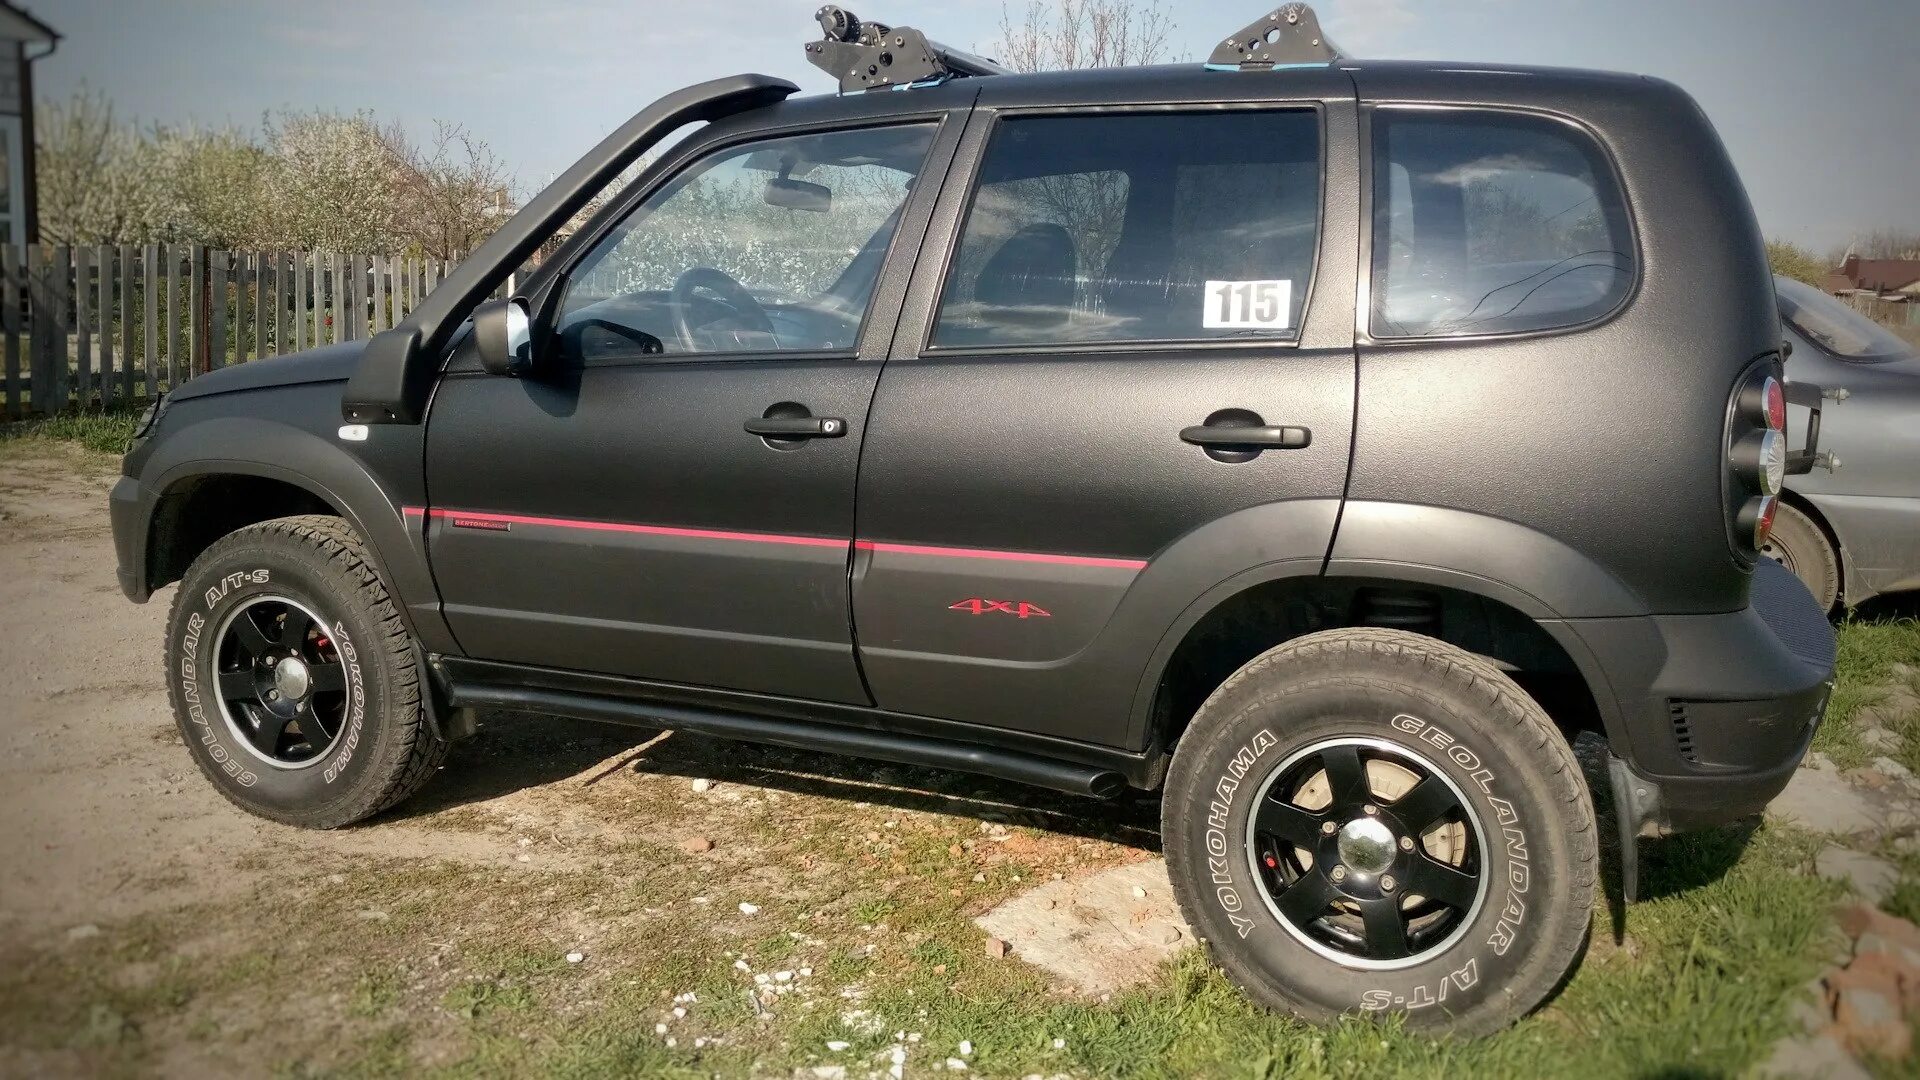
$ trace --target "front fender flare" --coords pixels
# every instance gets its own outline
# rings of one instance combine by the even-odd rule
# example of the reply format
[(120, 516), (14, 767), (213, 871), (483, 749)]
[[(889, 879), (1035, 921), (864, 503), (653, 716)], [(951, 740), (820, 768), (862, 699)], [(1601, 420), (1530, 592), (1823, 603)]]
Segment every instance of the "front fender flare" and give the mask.
[[(355, 456), (310, 431), (281, 422), (249, 417), (215, 417), (195, 422), (156, 444), (141, 471), (140, 482), (151, 500), (142, 517), (142, 530), (149, 535), (159, 499), (183, 482), (199, 477), (222, 474), (254, 476), (281, 481), (312, 493), (336, 509), (365, 541), (369, 558), (393, 590), (402, 621), (429, 652), (451, 651), (454, 642), (438, 612), (437, 595), (425, 557), (424, 534), (410, 530), (401, 499)], [(141, 536), (138, 550), (150, 553), (151, 535)], [(298, 469), (276, 463), (284, 461), (300, 462)]]

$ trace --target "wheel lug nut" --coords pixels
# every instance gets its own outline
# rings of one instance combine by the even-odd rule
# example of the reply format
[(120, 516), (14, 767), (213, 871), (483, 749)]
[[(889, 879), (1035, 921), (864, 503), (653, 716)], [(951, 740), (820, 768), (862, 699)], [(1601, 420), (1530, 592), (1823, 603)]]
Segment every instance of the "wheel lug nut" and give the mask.
[(1375, 815), (1378, 811), (1377, 807), (1371, 804), (1367, 804), (1362, 807), (1364, 813), (1368, 815)]
[(1382, 890), (1389, 892), (1393, 891), (1397, 884), (1393, 876), (1386, 875), (1381, 878), (1379, 883)]
[(280, 696), (278, 691), (274, 689), (270, 689), (267, 693), (268, 700), (278, 700), (279, 696)]
[(1344, 881), (1347, 876), (1347, 871), (1344, 866), (1336, 865), (1330, 872), (1330, 876), (1333, 881), (1338, 882)]
[(1331, 835), (1338, 831), (1338, 827), (1334, 821), (1324, 821), (1321, 827), (1321, 832), (1326, 835)]

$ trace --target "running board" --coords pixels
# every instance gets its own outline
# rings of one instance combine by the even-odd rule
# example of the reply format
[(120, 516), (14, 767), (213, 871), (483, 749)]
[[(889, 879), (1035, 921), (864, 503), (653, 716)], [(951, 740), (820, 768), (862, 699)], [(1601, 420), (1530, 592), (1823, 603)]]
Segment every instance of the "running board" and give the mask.
[(484, 708), (514, 709), (625, 725), (696, 732), (715, 737), (972, 773), (1094, 798), (1115, 798), (1129, 787), (1125, 776), (1118, 771), (959, 742), (904, 733), (848, 728), (804, 721), (764, 717), (706, 707), (616, 698), (541, 687), (447, 680), (447, 702), (455, 709)]

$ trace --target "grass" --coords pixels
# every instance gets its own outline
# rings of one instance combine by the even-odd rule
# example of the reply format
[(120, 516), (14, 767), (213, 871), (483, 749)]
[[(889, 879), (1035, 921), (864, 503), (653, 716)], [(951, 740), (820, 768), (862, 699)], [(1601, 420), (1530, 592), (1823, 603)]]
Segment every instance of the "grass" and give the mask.
[[(1838, 627), (1837, 681), (1826, 719), (1814, 740), (1813, 749), (1828, 754), (1842, 770), (1860, 767), (1885, 751), (1872, 749), (1861, 742), (1863, 711), (1887, 704), (1898, 690), (1920, 695), (1920, 619), (1884, 614), (1877, 617), (1850, 617)], [(1901, 745), (1889, 756), (1920, 773), (1920, 712), (1905, 710), (1902, 714), (1884, 718)], [(1904, 665), (1910, 670), (1904, 680), (1896, 675), (1896, 665)]]
[(146, 403), (67, 411), (48, 416), (0, 424), (0, 445), (40, 440), (48, 440), (75, 443), (89, 450), (117, 455), (125, 452)]

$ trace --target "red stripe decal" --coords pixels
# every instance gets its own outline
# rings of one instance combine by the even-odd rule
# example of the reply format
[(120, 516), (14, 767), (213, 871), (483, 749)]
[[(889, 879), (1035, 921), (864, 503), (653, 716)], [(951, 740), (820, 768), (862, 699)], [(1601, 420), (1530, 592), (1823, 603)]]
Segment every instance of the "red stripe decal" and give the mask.
[(968, 558), (1078, 566), (1115, 568), (1139, 571), (1149, 565), (1145, 560), (962, 548), (855, 540), (855, 548), (884, 553), (956, 558)]
[(464, 520), (587, 530), (714, 540), (781, 544), (800, 546), (846, 548), (848, 541), (829, 538), (726, 531), (516, 515), (451, 510), (433, 508), (426, 511), (431, 517), (443, 519), (457, 516)]
[[(526, 525), (726, 541), (768, 543), (816, 547), (847, 547), (848, 541), (829, 538), (689, 528), (427, 508), (407, 506), (402, 509), (407, 516), (422, 515), (438, 519), (457, 517), (465, 521)], [(854, 540), (853, 548), (881, 553), (950, 558), (965, 558), (1142, 571), (1148, 564), (1147, 560), (937, 546)]]

